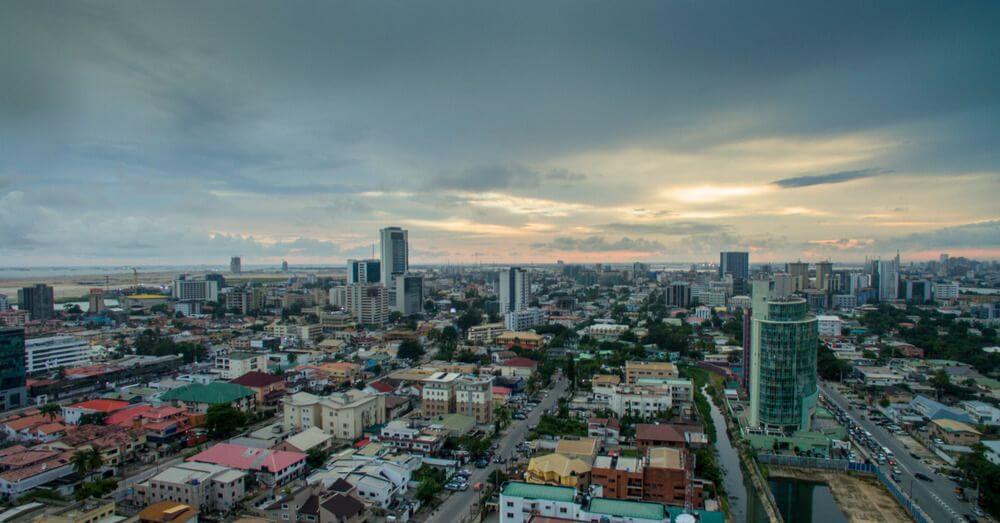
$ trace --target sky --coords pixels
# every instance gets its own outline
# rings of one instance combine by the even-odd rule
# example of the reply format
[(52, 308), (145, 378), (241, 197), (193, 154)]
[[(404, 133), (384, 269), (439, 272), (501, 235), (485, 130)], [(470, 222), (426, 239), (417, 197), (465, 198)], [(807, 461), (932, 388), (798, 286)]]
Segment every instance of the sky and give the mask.
[(410, 230), (411, 263), (654, 261), (717, 261), (720, 250), (750, 250), (751, 262), (818, 261), (851, 262), (901, 251), (904, 261), (938, 258), (938, 253), (1000, 259), (1000, 31), (1000, 2), (716, 2), (712, 1), (378, 2), (129, 1), (17, 2), (5, 4), (0, 25), (0, 266), (115, 264), (226, 263), (230, 255), (242, 255), (245, 263), (331, 263), (370, 254), (381, 227), (400, 226)]

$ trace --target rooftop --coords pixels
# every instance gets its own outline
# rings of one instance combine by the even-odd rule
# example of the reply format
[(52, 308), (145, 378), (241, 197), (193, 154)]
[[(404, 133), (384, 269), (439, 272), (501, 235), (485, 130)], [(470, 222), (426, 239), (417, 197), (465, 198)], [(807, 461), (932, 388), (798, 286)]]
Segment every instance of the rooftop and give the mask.
[(220, 465), (241, 470), (264, 470), (275, 473), (306, 459), (306, 454), (297, 452), (278, 451), (266, 449), (260, 449), (246, 446), (227, 443), (219, 443), (191, 457), (187, 460)]
[(171, 390), (166, 393), (160, 398), (164, 401), (178, 401), (194, 403), (223, 404), (229, 404), (241, 398), (253, 396), (254, 392), (250, 389), (241, 385), (222, 382), (214, 382), (207, 385), (193, 384)]
[(648, 519), (660, 521), (664, 520), (667, 516), (666, 508), (662, 504), (649, 502), (645, 502), (622, 500), (603, 498), (594, 498), (590, 504), (588, 512), (595, 514), (601, 514), (611, 516), (637, 518)]
[(565, 487), (526, 483), (524, 482), (510, 482), (503, 486), (502, 495), (530, 499), (537, 499), (567, 502), (574, 502), (576, 495), (576, 489), (571, 487)]

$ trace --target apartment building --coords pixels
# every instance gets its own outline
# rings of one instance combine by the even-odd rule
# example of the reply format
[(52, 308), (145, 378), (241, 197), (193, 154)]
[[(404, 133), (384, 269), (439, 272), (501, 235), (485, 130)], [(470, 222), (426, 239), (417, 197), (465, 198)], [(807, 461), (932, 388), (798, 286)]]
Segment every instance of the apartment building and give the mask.
[(385, 395), (368, 393), (352, 389), (322, 397), (303, 392), (282, 398), (284, 421), (285, 426), (301, 430), (310, 427), (318, 427), (340, 440), (351, 441), (362, 437), (364, 429), (373, 425), (385, 423)]
[(608, 408), (618, 416), (651, 417), (662, 415), (676, 408), (679, 415), (688, 415), (691, 411), (693, 400), (693, 385), (690, 379), (663, 379), (654, 384), (621, 385), (611, 388), (608, 400)]
[(488, 424), (493, 422), (492, 403), (492, 380), (488, 378), (474, 378), (457, 373), (437, 372), (424, 379), (421, 395), (421, 410), (426, 418), (434, 418), (449, 414), (456, 413), (474, 417), (479, 424)]
[(278, 337), (285, 338), (296, 338), (303, 341), (314, 341), (319, 339), (322, 335), (322, 324), (317, 323), (304, 325), (275, 323), (267, 327), (268, 332)]
[(495, 323), (485, 324), (471, 327), (468, 331), (467, 338), (469, 342), (478, 344), (491, 343), (499, 336), (508, 330), (504, 323)]
[(433, 455), (441, 450), (448, 436), (447, 430), (431, 427), (415, 428), (409, 420), (393, 420), (383, 427), (378, 437), (378, 441), (401, 452), (428, 456)]
[(137, 485), (135, 489), (136, 501), (141, 505), (148, 505), (164, 501), (173, 501), (183, 503), (203, 512), (230, 510), (246, 496), (245, 481), (246, 473), (227, 467), (208, 463), (194, 462), (182, 462)]
[[(648, 501), (684, 507), (688, 481), (696, 481), (688, 475), (688, 467), (693, 468), (693, 463), (687, 463), (691, 458), (686, 449), (657, 447), (649, 449), (644, 457), (604, 456), (597, 457), (591, 470), (591, 484), (600, 487), (600, 496), (605, 498), (641, 501)], [(691, 494), (692, 508), (704, 508), (703, 486), (700, 481), (692, 485)]]
[(215, 368), (219, 373), (220, 378), (224, 380), (230, 380), (235, 379), (249, 372), (267, 372), (267, 355), (263, 353), (241, 352), (234, 352), (227, 354), (217, 356), (215, 360)]
[(667, 362), (633, 361), (627, 361), (625, 367), (625, 380), (626, 384), (633, 385), (637, 383), (639, 379), (647, 378), (662, 379), (679, 378), (678, 369), (674, 364)]
[(28, 373), (42, 372), (64, 367), (77, 367), (90, 364), (92, 355), (92, 348), (88, 342), (72, 336), (55, 336), (25, 340), (25, 366)]

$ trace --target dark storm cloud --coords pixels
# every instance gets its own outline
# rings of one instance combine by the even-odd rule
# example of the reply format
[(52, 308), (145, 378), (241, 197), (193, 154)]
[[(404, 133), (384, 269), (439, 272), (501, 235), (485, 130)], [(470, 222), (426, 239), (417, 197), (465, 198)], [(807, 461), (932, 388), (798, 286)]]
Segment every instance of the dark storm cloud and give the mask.
[(801, 176), (783, 179), (772, 182), (775, 185), (785, 188), (798, 188), (819, 185), (834, 184), (843, 183), (855, 180), (873, 177), (891, 173), (892, 172), (880, 169), (863, 169), (859, 170), (845, 171), (819, 175), (811, 175)]

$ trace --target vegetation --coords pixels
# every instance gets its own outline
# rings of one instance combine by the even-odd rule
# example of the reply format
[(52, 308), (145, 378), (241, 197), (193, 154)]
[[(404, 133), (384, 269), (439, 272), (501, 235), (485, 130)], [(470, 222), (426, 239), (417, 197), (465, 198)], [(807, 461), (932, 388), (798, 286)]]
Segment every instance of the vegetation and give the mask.
[(850, 364), (846, 361), (840, 359), (835, 356), (832, 350), (826, 348), (824, 344), (820, 343), (818, 348), (817, 357), (817, 372), (822, 379), (830, 381), (841, 381), (842, 378), (850, 375), (852, 371)]
[(964, 472), (967, 486), (978, 489), (980, 493), (980, 504), (987, 512), (995, 518), (1000, 518), (1000, 496), (991, 495), (1000, 491), (1000, 466), (991, 462), (986, 456), (987, 448), (981, 444), (976, 444), (973, 448), (973, 454), (963, 454), (958, 461), (958, 469)]
[(443, 491), (443, 485), (447, 480), (445, 472), (441, 469), (424, 465), (414, 473), (413, 479), (418, 482), (416, 494), (417, 499), (424, 505), (431, 505), (435, 500), (437, 495)]
[(211, 405), (206, 414), (206, 418), (205, 427), (213, 438), (225, 438), (234, 434), (248, 423), (247, 414), (229, 405)]
[(201, 344), (185, 342), (179, 343), (174, 342), (170, 337), (162, 336), (159, 330), (147, 329), (136, 338), (135, 345), (136, 354), (159, 356), (182, 354), (184, 363), (191, 363), (205, 357), (207, 350)]
[(546, 414), (541, 417), (536, 428), (532, 432), (529, 436), (529, 439), (533, 439), (543, 435), (554, 436), (579, 436), (583, 437), (587, 436), (587, 427), (586, 423), (578, 419), (566, 417), (560, 417)]
[(423, 347), (418, 341), (412, 340), (405, 340), (401, 342), (397, 352), (397, 358), (415, 361), (419, 360), (426, 353)]
[(49, 416), (48, 417), (51, 422), (61, 413), (62, 409), (60, 405), (52, 403), (48, 403), (39, 407), (39, 412), (43, 415)]
[(102, 412), (91, 412), (93, 413), (82, 414), (79, 420), (79, 425), (103, 425), (109, 414)]
[(77, 500), (82, 500), (90, 498), (101, 498), (115, 491), (118, 486), (118, 481), (111, 478), (99, 479), (82, 483), (77, 489), (74, 495)]
[(64, 501), (65, 499), (59, 492), (53, 489), (36, 488), (29, 491), (15, 500), (14, 505), (20, 505), (32, 502), (59, 501)]
[(310, 450), (307, 454), (307, 463), (309, 467), (315, 469), (323, 467), (331, 452), (321, 448), (317, 447)]
[(75, 472), (80, 475), (85, 477), (89, 476), (103, 465), (103, 461), (100, 454), (96, 449), (91, 448), (76, 451), (73, 456), (71, 461)]

